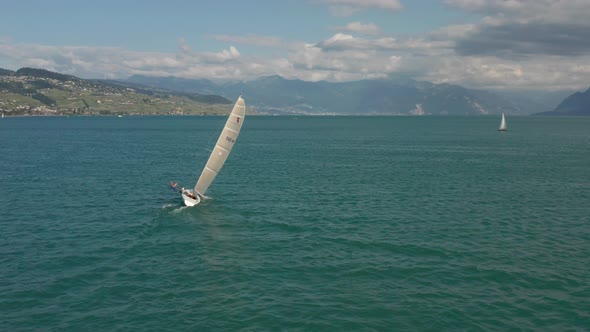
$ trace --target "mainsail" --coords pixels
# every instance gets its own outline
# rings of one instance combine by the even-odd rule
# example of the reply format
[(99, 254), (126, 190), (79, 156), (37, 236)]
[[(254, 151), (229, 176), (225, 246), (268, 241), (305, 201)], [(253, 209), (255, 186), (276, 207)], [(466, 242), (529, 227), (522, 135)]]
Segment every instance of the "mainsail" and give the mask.
[(244, 120), (245, 114), (245, 103), (241, 96), (240, 96), (236, 102), (231, 113), (213, 150), (196, 184), (194, 188), (194, 192), (202, 196), (203, 196), (219, 172), (231, 151), (238, 136)]
[(501, 131), (505, 131), (506, 129), (506, 122), (504, 112), (502, 112), (502, 115), (501, 122), (500, 126), (498, 130)]

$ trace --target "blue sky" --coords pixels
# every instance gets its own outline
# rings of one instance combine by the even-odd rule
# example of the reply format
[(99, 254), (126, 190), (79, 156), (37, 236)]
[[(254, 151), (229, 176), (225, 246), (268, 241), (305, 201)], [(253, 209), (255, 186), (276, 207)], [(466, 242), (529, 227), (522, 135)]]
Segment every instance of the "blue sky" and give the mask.
[(382, 78), (388, 76), (409, 75), (417, 79), (496, 89), (514, 88), (547, 90), (580, 89), (590, 85), (590, 43), (586, 40), (590, 27), (585, 13), (590, 13), (590, 0), (388, 0), (212, 1), (63, 1), (1, 1), (0, 40), (0, 67), (12, 69), (28, 66), (44, 68), (88, 78), (123, 78), (135, 74), (180, 76), (190, 78), (231, 79), (252, 79), (260, 76), (277, 74), (289, 78), (338, 81)]
[(276, 1), (260, 0), (255, 2), (239, 1), (121, 1), (105, 0), (93, 2), (67, 1), (26, 1), (10, 1), (2, 7), (3, 14), (0, 23), (0, 31), (14, 40), (23, 43), (33, 43), (59, 45), (125, 46), (137, 51), (174, 51), (178, 46), (178, 38), (184, 38), (194, 48), (213, 51), (225, 45), (205, 36), (212, 34), (238, 35), (242, 34), (273, 35), (292, 40), (319, 41), (330, 37), (335, 31), (330, 26), (344, 26), (352, 20), (363, 22), (372, 22), (380, 27), (385, 33), (411, 35), (425, 32), (454, 23), (469, 21), (474, 15), (467, 15), (436, 0), (408, 1), (403, 4), (403, 11), (365, 10), (347, 16), (331, 15), (329, 5), (310, 1)]

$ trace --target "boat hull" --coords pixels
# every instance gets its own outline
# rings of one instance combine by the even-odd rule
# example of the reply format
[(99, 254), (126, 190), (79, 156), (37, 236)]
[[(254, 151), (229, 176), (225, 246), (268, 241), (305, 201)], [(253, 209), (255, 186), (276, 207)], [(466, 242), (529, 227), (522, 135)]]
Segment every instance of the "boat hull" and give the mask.
[(201, 198), (199, 194), (193, 196), (197, 199), (194, 199), (188, 196), (187, 193), (193, 194), (192, 193), (192, 191), (182, 192), (183, 201), (186, 206), (191, 207), (199, 204), (201, 200)]

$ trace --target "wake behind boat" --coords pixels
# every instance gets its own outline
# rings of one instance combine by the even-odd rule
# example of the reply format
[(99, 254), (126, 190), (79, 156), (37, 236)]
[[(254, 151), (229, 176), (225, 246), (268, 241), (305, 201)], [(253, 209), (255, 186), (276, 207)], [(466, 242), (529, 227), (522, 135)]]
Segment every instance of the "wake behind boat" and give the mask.
[(241, 95), (237, 100), (232, 110), (219, 138), (195, 186), (192, 190), (183, 187), (179, 188), (177, 183), (171, 182), (171, 187), (180, 192), (183, 198), (183, 201), (186, 206), (194, 206), (200, 203), (202, 198), (217, 175), (222, 167), (233, 147), (241, 129), (245, 115), (245, 103)]

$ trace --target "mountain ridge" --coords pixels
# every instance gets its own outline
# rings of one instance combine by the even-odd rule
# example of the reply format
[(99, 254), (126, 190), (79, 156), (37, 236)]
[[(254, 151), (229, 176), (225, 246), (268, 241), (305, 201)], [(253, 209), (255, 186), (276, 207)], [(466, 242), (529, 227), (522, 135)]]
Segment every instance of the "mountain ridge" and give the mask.
[(220, 96), (156, 89), (145, 86), (117, 81), (84, 79), (43, 69), (25, 67), (15, 71), (0, 68), (0, 110), (3, 114), (12, 115), (32, 115), (75, 114), (91, 115), (98, 114), (224, 114), (230, 112), (232, 101)]
[(584, 92), (579, 91), (572, 94), (564, 99), (554, 110), (546, 112), (537, 113), (534, 115), (549, 116), (590, 116), (590, 87)]
[[(256, 110), (261, 114), (302, 114), (313, 115), (332, 114), (355, 115), (474, 115), (507, 113), (513, 115), (537, 114), (542, 115), (590, 115), (590, 89), (584, 92), (577, 92), (564, 99), (555, 109), (542, 112), (538, 111), (551, 107), (550, 103), (535, 103), (515, 91), (502, 93), (467, 88), (459, 85), (414, 80), (406, 77), (393, 77), (345, 82), (311, 81), (284, 78), (278, 75), (263, 76), (249, 81), (225, 81), (217, 82), (206, 79), (192, 79), (170, 76), (155, 77), (140, 75), (134, 75), (124, 80), (84, 79), (43, 69), (24, 67), (15, 71), (0, 68), (0, 110), (32, 110), (40, 108), (48, 109), (95, 114), (135, 112), (150, 114), (217, 113), (209, 105), (221, 105), (224, 110), (238, 94), (248, 97), (250, 111)], [(119, 98), (96, 98), (116, 94)], [(553, 101), (559, 96), (559, 91), (551, 97)]]
[(249, 81), (215, 83), (209, 80), (196, 80), (173, 77), (156, 77), (140, 75), (135, 75), (128, 78), (126, 82), (140, 83), (147, 86), (174, 89), (187, 92), (207, 92), (227, 97), (243, 93), (248, 97), (250, 104), (263, 113), (294, 114), (330, 114), (385, 115), (472, 115), (509, 113), (514, 114), (532, 114), (535, 110), (524, 102), (516, 102), (498, 94), (483, 90), (469, 89), (461, 86), (444, 83), (440, 84), (403, 78), (394, 78), (352, 81), (348, 82), (306, 81), (295, 79), (289, 79), (276, 75), (260, 77)]

